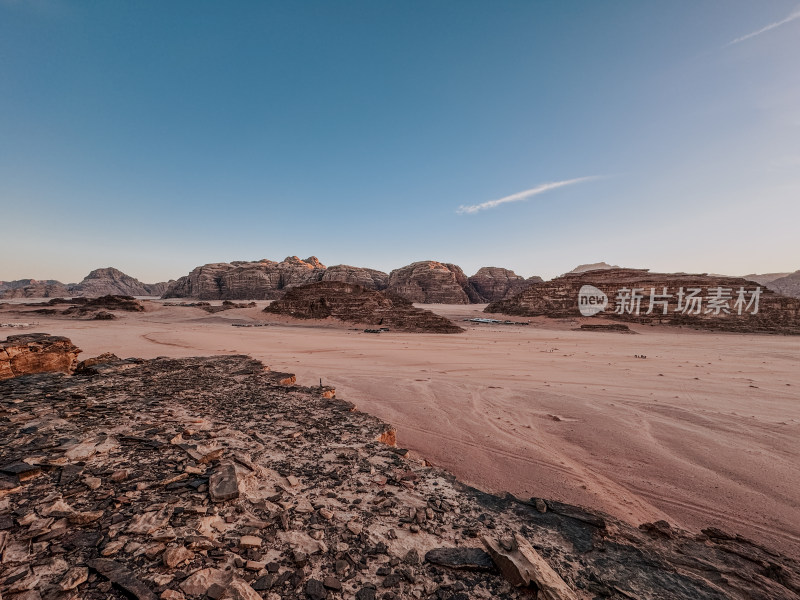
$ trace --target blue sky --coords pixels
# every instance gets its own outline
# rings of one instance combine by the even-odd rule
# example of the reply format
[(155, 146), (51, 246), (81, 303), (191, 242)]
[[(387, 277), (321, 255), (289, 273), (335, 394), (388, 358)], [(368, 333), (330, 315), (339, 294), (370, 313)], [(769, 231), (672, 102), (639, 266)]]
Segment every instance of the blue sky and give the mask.
[(31, 277), (78, 281), (93, 267), (114, 266), (146, 282), (174, 278), (205, 262), (316, 255), (327, 264), (346, 263), (389, 270), (425, 258), (456, 263), (469, 274), (486, 265), (509, 267), (524, 275), (556, 276), (580, 263), (600, 261), (657, 270), (731, 273), (792, 271), (800, 268), (800, 5), (797, 1), (599, 2), (180, 2), (63, 2), (59, 0), (0, 0), (0, 223), (4, 248), (0, 258), (0, 279)]

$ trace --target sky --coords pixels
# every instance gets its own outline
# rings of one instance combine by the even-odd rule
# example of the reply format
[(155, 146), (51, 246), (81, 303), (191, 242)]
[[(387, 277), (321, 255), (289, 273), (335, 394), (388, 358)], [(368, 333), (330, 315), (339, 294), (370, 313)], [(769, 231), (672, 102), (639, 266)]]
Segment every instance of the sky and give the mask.
[(176, 278), (205, 263), (316, 255), (325, 265), (348, 264), (388, 270), (428, 258), (460, 265), (469, 276), (482, 266), (508, 267), (525, 276), (553, 277), (580, 264), (600, 261), (655, 270), (739, 274), (800, 270), (800, 2), (701, 0), (695, 2), (446, 0), (277, 2), (0, 0), (0, 280), (35, 278), (76, 282), (94, 268), (113, 266), (147, 283)]

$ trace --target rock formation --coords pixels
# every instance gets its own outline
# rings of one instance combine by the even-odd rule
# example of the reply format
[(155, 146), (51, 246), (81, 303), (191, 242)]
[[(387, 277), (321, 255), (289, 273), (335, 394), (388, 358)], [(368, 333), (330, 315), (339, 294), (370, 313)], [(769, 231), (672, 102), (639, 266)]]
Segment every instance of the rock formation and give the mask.
[[(109, 295), (142, 296), (156, 295), (153, 287), (142, 283), (138, 280), (114, 268), (109, 267), (93, 270), (78, 284), (71, 288), (72, 296), (97, 297)], [(159, 288), (164, 287), (164, 284), (154, 284)]]
[(326, 269), (321, 281), (335, 281), (359, 285), (365, 289), (374, 290), (383, 290), (387, 288), (389, 278), (388, 274), (378, 270), (366, 268), (355, 267), (347, 265), (335, 265)]
[(68, 338), (53, 336), (41, 333), (34, 333), (10, 336), (4, 341), (0, 343), (0, 381), (23, 375), (50, 372), (72, 373), (77, 365), (77, 356), (81, 352)]
[(444, 317), (426, 310), (416, 308), (407, 300), (391, 293), (365, 289), (359, 285), (330, 281), (296, 287), (288, 291), (282, 299), (273, 302), (263, 311), (275, 314), (282, 314), (304, 319), (314, 318), (321, 319), (331, 317), (344, 321), (387, 327), (393, 330), (436, 333), (455, 333), (464, 331)]
[(795, 298), (800, 298), (800, 270), (795, 272), (773, 280), (766, 284), (766, 287), (775, 292), (783, 295)]
[(57, 281), (53, 280), (44, 280), (24, 279), (6, 282), (0, 282), (0, 298), (4, 299), (25, 298), (47, 298), (72, 295), (68, 286)]
[(162, 297), (167, 298), (192, 298), (204, 300), (234, 300), (241, 299), (256, 300), (275, 299), (281, 297), (287, 289), (300, 285), (320, 281), (324, 275), (326, 267), (313, 256), (304, 261), (293, 255), (280, 262), (265, 260), (253, 262), (214, 263), (195, 268), (188, 276), (182, 277), (169, 287)]
[(266, 600), (384, 599), (565, 598), (623, 600), (799, 600), (800, 568), (797, 561), (715, 528), (689, 533), (661, 521), (636, 527), (593, 512), (547, 500), (492, 496), (459, 483), (450, 474), (408, 457), (406, 452), (377, 441), (394, 438), (393, 429), (341, 399), (325, 397), (319, 389), (278, 385), (260, 363), (244, 356), (97, 362), (82, 376), (41, 375), (11, 379), (0, 388), (0, 545), (0, 596), (14, 600), (47, 598), (169, 600), (198, 598)]
[(572, 270), (567, 273), (570, 274), (578, 274), (590, 271), (598, 270), (615, 269), (619, 269), (620, 267), (615, 265), (611, 265), (605, 262), (600, 262), (596, 263), (583, 264), (579, 265)]
[(0, 298), (42, 298), (65, 297), (97, 297), (107, 295), (149, 296), (160, 296), (166, 289), (169, 282), (146, 284), (114, 268), (108, 267), (92, 271), (78, 284), (66, 284), (53, 280), (38, 281), (34, 280), (21, 280), (9, 282), (0, 282)]
[(542, 278), (535, 276), (527, 279), (516, 274), (511, 270), (495, 267), (481, 267), (474, 276), (469, 277), (469, 283), (484, 302), (492, 302), (501, 300), (517, 294), (531, 284), (541, 282)]
[(778, 279), (791, 275), (791, 273), (787, 272), (782, 272), (780, 273), (750, 274), (742, 276), (744, 277), (742, 278), (759, 283), (761, 285), (768, 286), (768, 284)]
[(63, 314), (68, 315), (84, 315), (98, 311), (119, 310), (129, 312), (143, 312), (145, 309), (143, 303), (130, 296), (116, 295), (108, 295), (97, 298), (76, 298), (71, 301), (72, 306), (64, 311)]
[(388, 290), (412, 302), (421, 303), (466, 304), (472, 302), (479, 303), (482, 299), (472, 288), (462, 270), (456, 265), (434, 261), (420, 261), (392, 271), (389, 275)]
[(532, 285), (514, 297), (490, 304), (484, 312), (524, 316), (545, 316), (557, 318), (572, 318), (582, 316), (579, 308), (579, 292), (583, 286), (592, 286), (606, 296), (607, 307), (592, 318), (611, 319), (643, 323), (660, 323), (726, 331), (800, 334), (800, 300), (780, 295), (743, 278), (703, 275), (651, 273), (643, 269), (604, 269), (565, 275), (546, 282)]

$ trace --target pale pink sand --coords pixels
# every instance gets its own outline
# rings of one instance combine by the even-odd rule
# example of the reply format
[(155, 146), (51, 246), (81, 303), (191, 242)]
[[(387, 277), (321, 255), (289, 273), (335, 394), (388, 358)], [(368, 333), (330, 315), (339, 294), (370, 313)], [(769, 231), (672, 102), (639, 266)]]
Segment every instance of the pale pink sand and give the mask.
[[(161, 307), (154, 302), (146, 314), (127, 314), (115, 323), (38, 318), (40, 331), (69, 336), (89, 357), (105, 352), (144, 357), (247, 353), (277, 370), (297, 373), (299, 383), (334, 385), (338, 395), (397, 426), (399, 444), (456, 474), (462, 480), (492, 492), (509, 491), (520, 496), (539, 496), (597, 508), (636, 524), (661, 518), (694, 531), (711, 525), (740, 534), (796, 556), (800, 554), (800, 337), (704, 333), (670, 328), (636, 327), (640, 335), (570, 331), (578, 323), (537, 320), (529, 327), (471, 325), (465, 335), (365, 334), (341, 324), (289, 322), (261, 313), (259, 309), (239, 309), (211, 315), (194, 308)], [(454, 319), (480, 315), (482, 306), (425, 306)], [(271, 321), (267, 328), (242, 328), (229, 326), (232, 319)], [(3, 310), (0, 321), (15, 320)]]

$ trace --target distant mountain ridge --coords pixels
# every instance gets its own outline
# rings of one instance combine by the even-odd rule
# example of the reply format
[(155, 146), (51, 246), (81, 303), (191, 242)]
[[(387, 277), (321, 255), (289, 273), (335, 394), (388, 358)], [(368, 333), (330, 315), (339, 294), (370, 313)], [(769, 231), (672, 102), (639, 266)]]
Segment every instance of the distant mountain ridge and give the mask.
[(64, 284), (55, 280), (38, 280), (28, 279), (5, 282), (0, 280), (0, 299), (22, 298), (87, 297), (98, 297), (106, 295), (149, 296), (159, 296), (165, 292), (170, 282), (164, 282), (152, 284), (145, 284), (115, 268), (108, 267), (92, 270), (79, 284)]
[(171, 284), (163, 294), (164, 298), (184, 297), (205, 300), (273, 300), (281, 298), (289, 290), (299, 286), (322, 281), (332, 281), (359, 285), (368, 290), (380, 291), (387, 290), (411, 302), (455, 304), (483, 303), (498, 300), (517, 293), (532, 283), (541, 281), (540, 277), (524, 278), (507, 269), (495, 267), (484, 267), (471, 277), (467, 277), (458, 265), (430, 260), (416, 262), (394, 270), (388, 274), (378, 270), (347, 265), (326, 267), (315, 255), (303, 260), (295, 256), (290, 256), (279, 262), (265, 259), (251, 262), (211, 263), (197, 267)]

